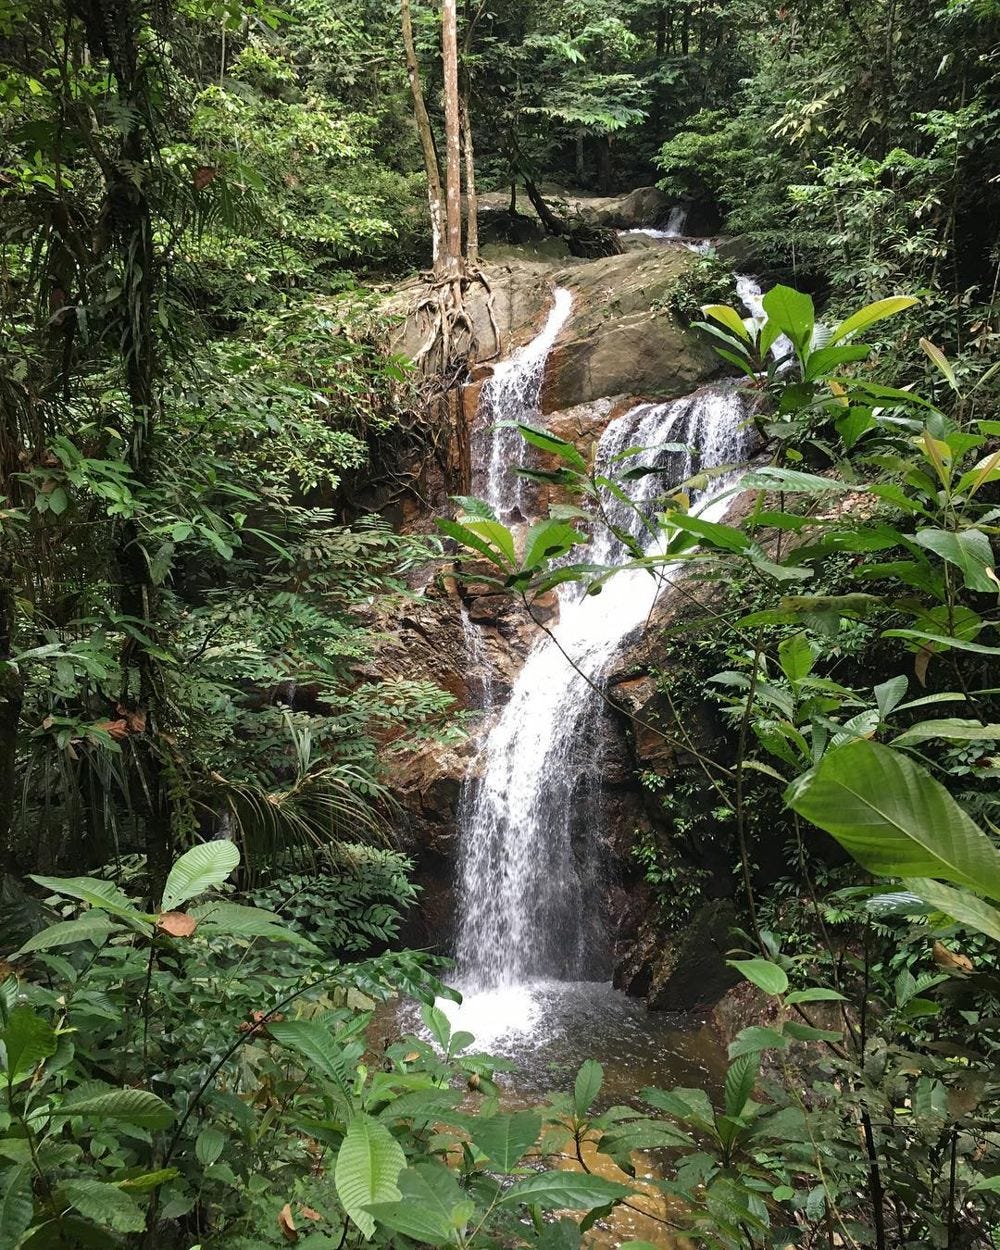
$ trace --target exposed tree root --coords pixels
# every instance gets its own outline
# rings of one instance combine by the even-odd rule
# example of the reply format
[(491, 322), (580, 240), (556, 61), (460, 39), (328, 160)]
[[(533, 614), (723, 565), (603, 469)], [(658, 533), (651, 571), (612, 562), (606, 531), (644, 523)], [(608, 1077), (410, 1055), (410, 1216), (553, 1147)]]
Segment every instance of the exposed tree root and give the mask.
[[(428, 289), (416, 304), (416, 315), (427, 327), (423, 343), (414, 358), (414, 363), (425, 377), (434, 380), (434, 389), (439, 392), (448, 390), (461, 382), (471, 362), (493, 360), (501, 351), (501, 338), (496, 319), (492, 289), (484, 273), (477, 267), (467, 267), (459, 274), (442, 277), (428, 276)], [(486, 292), (486, 307), (493, 343), (490, 355), (481, 355), (475, 324), (466, 307), (466, 290), (474, 283), (480, 284)]]

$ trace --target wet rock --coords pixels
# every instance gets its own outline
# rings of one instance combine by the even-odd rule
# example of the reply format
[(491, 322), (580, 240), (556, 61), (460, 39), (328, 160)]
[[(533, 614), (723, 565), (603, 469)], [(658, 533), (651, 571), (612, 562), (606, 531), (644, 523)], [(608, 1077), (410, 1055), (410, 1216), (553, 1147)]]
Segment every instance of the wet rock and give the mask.
[(548, 415), (602, 398), (625, 395), (666, 399), (690, 393), (718, 370), (717, 359), (700, 339), (680, 326), (670, 312), (667, 301), (674, 284), (691, 264), (691, 253), (663, 249), (626, 253), (568, 267), (555, 275), (555, 280), (574, 292), (574, 311), (556, 342), (547, 364), (542, 393), (542, 411)]
[(596, 197), (592, 199), (579, 201), (577, 210), (583, 219), (592, 224), (621, 229), (629, 229), (659, 226), (666, 220), (673, 202), (655, 186), (636, 188), (624, 195), (616, 197)]
[(732, 930), (736, 924), (736, 912), (731, 900), (714, 900), (702, 905), (685, 927), (666, 937), (656, 924), (647, 922), (629, 951), (615, 968), (614, 985), (632, 996), (645, 997), (650, 1010), (684, 1012), (714, 1006), (740, 977), (726, 962), (727, 953), (733, 946)]

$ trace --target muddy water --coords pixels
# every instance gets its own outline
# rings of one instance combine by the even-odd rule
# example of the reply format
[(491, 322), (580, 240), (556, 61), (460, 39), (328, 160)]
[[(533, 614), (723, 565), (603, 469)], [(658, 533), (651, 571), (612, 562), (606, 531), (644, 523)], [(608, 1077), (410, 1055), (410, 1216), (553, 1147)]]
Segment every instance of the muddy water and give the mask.
[[(515, 1071), (496, 1076), (506, 1108), (541, 1104), (552, 1091), (570, 1092), (577, 1072), (584, 1059), (594, 1058), (604, 1066), (604, 1081), (598, 1107), (626, 1104), (642, 1108), (640, 1092), (645, 1087), (699, 1086), (714, 1094), (721, 1089), (725, 1071), (725, 1050), (712, 1025), (701, 1019), (648, 1012), (642, 1002), (630, 998), (602, 982), (536, 982), (467, 996), (461, 1006), (441, 1001), (455, 1029), (468, 1030), (477, 1038), (473, 1049), (502, 1057), (515, 1065)], [(632, 1240), (646, 1241), (665, 1250), (685, 1250), (689, 1242), (668, 1227), (671, 1211), (664, 1196), (642, 1182), (669, 1172), (669, 1158), (635, 1154), (636, 1180), (623, 1175), (614, 1163), (585, 1142), (584, 1157), (589, 1170), (645, 1190), (586, 1234), (584, 1244), (597, 1250), (610, 1250)], [(401, 1033), (423, 1033), (418, 1007), (411, 1003), (380, 1009), (372, 1026), (372, 1041), (379, 1045)], [(549, 1166), (580, 1167), (571, 1157), (549, 1159)]]

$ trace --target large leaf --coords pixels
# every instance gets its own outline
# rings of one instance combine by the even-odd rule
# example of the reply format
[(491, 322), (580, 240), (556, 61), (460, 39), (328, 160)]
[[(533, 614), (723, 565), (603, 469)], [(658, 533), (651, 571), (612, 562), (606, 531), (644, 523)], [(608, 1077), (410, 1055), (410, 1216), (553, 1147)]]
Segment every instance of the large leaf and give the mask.
[(993, 556), (990, 541), (984, 532), (975, 529), (958, 532), (930, 528), (916, 532), (915, 541), (921, 546), (934, 552), (944, 560), (960, 569), (966, 588), (987, 593), (996, 593), (1000, 588), (1000, 583), (995, 578)]
[(31, 875), (30, 879), (53, 893), (78, 899), (97, 909), (123, 918), (133, 927), (149, 935), (153, 932), (152, 925), (123, 892), (110, 881), (85, 877), (69, 878), (55, 878)]
[(537, 1205), (547, 1210), (560, 1209), (589, 1210), (619, 1201), (631, 1193), (630, 1188), (596, 1175), (568, 1171), (556, 1170), (535, 1174), (519, 1182), (503, 1194), (500, 1203), (507, 1206), (518, 1204)]
[(116, 1232), (141, 1232), (145, 1227), (145, 1213), (133, 1197), (115, 1185), (91, 1180), (78, 1179), (61, 1182), (58, 1192), (64, 1204), (74, 1208), (81, 1214), (98, 1225), (109, 1228)]
[(817, 767), (792, 784), (786, 793), (786, 803), (803, 817), (833, 835), (863, 867), (879, 875), (944, 879), (1000, 899), (1000, 852), (937, 780), (908, 756), (872, 742), (858, 740), (829, 751)]
[(737, 1117), (741, 1115), (748, 1100), (753, 1092), (760, 1066), (759, 1053), (748, 1052), (734, 1060), (729, 1066), (724, 1085), (724, 1099), (726, 1114), (731, 1117)]
[(61, 1105), (52, 1111), (53, 1116), (81, 1117), (117, 1120), (138, 1127), (150, 1129), (161, 1129), (170, 1125), (175, 1117), (175, 1112), (164, 1100), (149, 1091), (137, 1089), (96, 1089), (94, 1082), (80, 1086), (64, 1099)]
[(958, 890), (926, 878), (905, 878), (904, 884), (911, 893), (935, 910), (953, 918), (958, 923), (987, 935), (1000, 942), (1000, 911), (969, 892), (964, 890)]
[(815, 322), (814, 304), (810, 296), (783, 285), (777, 285), (764, 295), (762, 304), (771, 328), (785, 334), (801, 355), (807, 350), (812, 338)]
[(506, 545), (499, 549), (481, 537), (467, 526), (446, 518), (436, 518), (435, 523), (438, 529), (447, 536), (452, 538), (463, 546), (469, 547), (485, 557), (492, 563), (501, 568), (511, 567), (516, 562), (505, 555)]
[(421, 1244), (435, 1246), (456, 1244), (460, 1233), (474, 1213), (475, 1204), (464, 1195), (451, 1172), (441, 1164), (422, 1163), (401, 1172), (398, 1178), (400, 1201), (372, 1204), (369, 1209), (379, 1223), (410, 1238)]
[(788, 977), (782, 968), (773, 962), (758, 958), (746, 960), (729, 960), (729, 965), (734, 968), (745, 978), (771, 996), (781, 996), (788, 988)]
[(727, 305), (714, 304), (701, 306), (702, 315), (718, 322), (740, 339), (750, 343), (751, 337), (743, 319), (739, 314), (737, 310)]
[(773, 466), (765, 466), (747, 472), (739, 482), (740, 489), (759, 489), (789, 493), (828, 493), (861, 491), (865, 487), (801, 471)]
[(228, 840), (215, 840), (194, 846), (176, 861), (168, 876), (161, 904), (161, 911), (172, 911), (188, 900), (202, 894), (226, 881), (239, 864), (240, 854), (236, 844)]
[(914, 296), (896, 296), (873, 302), (848, 317), (835, 328), (830, 341), (831, 345), (839, 342), (850, 335), (866, 328), (870, 325), (906, 309), (919, 302)]
[(585, 473), (587, 468), (586, 461), (574, 445), (546, 431), (524, 424), (518, 423), (517, 427), (523, 439), (530, 444), (549, 454), (556, 456), (580, 472)]
[(350, 1086), (353, 1078), (346, 1065), (340, 1049), (327, 1029), (316, 1020), (291, 1020), (287, 1021), (275, 1021), (268, 1024), (268, 1031), (275, 1041), (294, 1049), (332, 1082), (346, 1101), (351, 1104), (352, 1099)]
[(532, 1111), (521, 1111), (510, 1115), (502, 1114), (485, 1119), (476, 1119), (470, 1135), (473, 1142), (497, 1167), (501, 1172), (511, 1172), (523, 1155), (536, 1141), (541, 1128), (541, 1117)]
[(302, 934), (281, 923), (276, 913), (261, 909), (228, 902), (212, 901), (191, 909), (191, 913), (199, 922), (198, 933), (203, 936), (224, 936), (240, 938), (260, 938), (268, 940), (292, 943), (313, 951), (319, 948)]
[(527, 571), (539, 566), (543, 560), (564, 554), (574, 546), (586, 541), (584, 536), (566, 522), (553, 519), (547, 519), (532, 525), (527, 534), (522, 567)]
[(22, 1004), (12, 1011), (0, 1037), (5, 1050), (4, 1071), (10, 1083), (32, 1071), (43, 1060), (53, 1055), (57, 1047), (56, 1033), (49, 1023), (28, 1006)]
[(371, 1204), (398, 1201), (402, 1196), (396, 1181), (406, 1165), (406, 1159), (401, 1146), (384, 1125), (366, 1114), (358, 1114), (351, 1121), (337, 1157), (334, 1179), (338, 1195), (345, 1211), (368, 1240), (375, 1232), (375, 1219), (368, 1209)]
[(577, 1116), (581, 1118), (585, 1116), (591, 1105), (599, 1093), (603, 1083), (603, 1068), (599, 1063), (589, 1058), (581, 1066), (576, 1077), (574, 1089), (574, 1105)]
[(29, 1162), (9, 1168), (5, 1173), (0, 1191), (0, 1250), (13, 1250), (20, 1242), (23, 1235), (30, 1225), (33, 1214), (32, 1179), (32, 1170)]
[(121, 926), (116, 925), (101, 911), (93, 910), (76, 919), (57, 923), (49, 926), (25, 942), (11, 957), (13, 959), (35, 951), (47, 950), (89, 941), (99, 946), (103, 944), (111, 934), (122, 931)]
[(909, 746), (929, 740), (967, 741), (1000, 739), (1000, 724), (983, 725), (980, 721), (969, 719), (948, 718), (920, 722), (901, 733), (892, 742), (893, 747)]

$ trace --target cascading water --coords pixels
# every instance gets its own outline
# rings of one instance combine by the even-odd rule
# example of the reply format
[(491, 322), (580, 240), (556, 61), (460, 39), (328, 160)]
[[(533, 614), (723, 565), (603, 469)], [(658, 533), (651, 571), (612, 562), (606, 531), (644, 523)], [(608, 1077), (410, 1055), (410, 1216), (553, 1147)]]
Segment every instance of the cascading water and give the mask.
[[(467, 782), (461, 812), (462, 835), (458, 959), (459, 982), (473, 999), (462, 1012), (463, 1020), (479, 1037), (531, 1025), (531, 994), (523, 991), (531, 982), (597, 979), (607, 976), (607, 956), (599, 911), (599, 820), (593, 806), (599, 775), (599, 724), (603, 703), (596, 686), (629, 635), (644, 623), (669, 571), (657, 577), (636, 569), (617, 574), (599, 595), (589, 596), (572, 583), (560, 589), (559, 625), (533, 648), (496, 723), (483, 742), (477, 766)], [(598, 447), (597, 462), (606, 464), (627, 446), (647, 447), (659, 472), (629, 484), (632, 500), (651, 515), (665, 482), (675, 485), (693, 473), (695, 447), (699, 469), (739, 462), (745, 443), (743, 399), (736, 387), (718, 387), (666, 404), (639, 406), (610, 424)], [(658, 546), (635, 513), (615, 499), (604, 504), (615, 527), (629, 529), (651, 555)], [(573, 558), (613, 566), (625, 556), (621, 542), (604, 526), (585, 553)], [(696, 501), (696, 510), (709, 518), (725, 511), (722, 476)], [(480, 991), (488, 1001), (474, 1004)]]
[(537, 417), (545, 363), (556, 337), (569, 316), (572, 304), (572, 294), (564, 288), (555, 288), (552, 306), (543, 329), (535, 338), (496, 366), (492, 375), (484, 384), (480, 396), (472, 449), (474, 466), (482, 468), (482, 478), (474, 470), (474, 483), (501, 520), (521, 520), (522, 480), (510, 470), (523, 455), (523, 444), (517, 429), (495, 426), (499, 421), (530, 422)]

